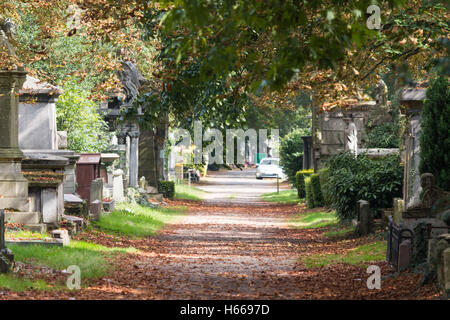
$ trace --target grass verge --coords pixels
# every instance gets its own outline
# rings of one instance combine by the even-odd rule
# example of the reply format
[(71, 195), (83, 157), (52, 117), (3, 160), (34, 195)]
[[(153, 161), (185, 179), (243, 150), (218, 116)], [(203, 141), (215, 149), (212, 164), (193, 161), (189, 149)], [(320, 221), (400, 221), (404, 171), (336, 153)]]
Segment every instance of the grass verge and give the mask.
[(290, 221), (293, 227), (306, 229), (311, 228), (318, 228), (336, 225), (339, 222), (334, 211), (326, 212), (320, 211), (315, 212), (308, 212), (297, 215)]
[(297, 191), (295, 190), (283, 190), (278, 193), (277, 192), (267, 193), (261, 195), (262, 200), (269, 202), (284, 204), (294, 204), (299, 203), (301, 199), (298, 198)]
[(326, 254), (314, 255), (301, 258), (302, 261), (307, 268), (312, 268), (332, 265), (342, 263), (360, 266), (364, 266), (371, 262), (383, 261), (385, 259), (386, 247), (386, 243), (383, 241), (379, 241), (359, 246), (346, 252), (347, 253), (343, 255), (337, 254)]
[[(88, 284), (88, 280), (102, 277), (111, 272), (113, 268), (109, 258), (115, 257), (118, 254), (123, 254), (129, 252), (136, 252), (135, 248), (110, 248), (97, 244), (80, 241), (71, 241), (70, 246), (61, 247), (34, 245), (12, 245), (8, 246), (13, 252), (15, 257), (15, 261), (30, 264), (35, 266), (46, 267), (56, 270), (64, 270), (73, 265), (80, 267), (82, 280), (82, 284)], [(14, 291), (23, 291), (32, 289), (39, 290), (65, 289), (64, 283), (54, 285), (50, 285), (41, 279), (34, 279), (31, 274), (20, 274), (10, 273), (0, 275), (0, 288), (5, 288)]]
[(96, 227), (104, 232), (138, 238), (153, 235), (167, 223), (173, 221), (183, 215), (187, 208), (180, 207), (178, 208), (167, 208), (155, 209), (139, 205), (122, 204), (119, 205), (117, 210), (108, 215), (102, 216), (99, 221), (93, 223)]
[(204, 199), (207, 193), (207, 192), (204, 191), (194, 186), (189, 187), (188, 185), (182, 184), (176, 184), (175, 189), (175, 194), (174, 198), (179, 200), (183, 200), (200, 201)]

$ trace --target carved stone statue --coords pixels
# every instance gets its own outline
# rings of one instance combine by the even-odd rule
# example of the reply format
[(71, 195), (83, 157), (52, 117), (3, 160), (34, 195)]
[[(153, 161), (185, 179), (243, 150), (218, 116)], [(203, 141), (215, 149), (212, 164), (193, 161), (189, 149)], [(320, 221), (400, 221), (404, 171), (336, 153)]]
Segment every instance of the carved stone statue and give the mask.
[(13, 36), (15, 32), (15, 27), (11, 20), (10, 19), (6, 19), (2, 21), (0, 21), (0, 47), (2, 47), (6, 48), (9, 55), (16, 57), (15, 49), (14, 48), (11, 44), (9, 40), (12, 39)]
[(382, 79), (380, 79), (375, 89), (376, 95), (376, 102), (378, 106), (381, 106), (386, 107), (388, 102), (388, 89), (385, 83)]
[(358, 150), (357, 141), (358, 143), (357, 134), (357, 129), (355, 123), (353, 122), (353, 118), (351, 114), (349, 118), (344, 118), (344, 122), (346, 123), (346, 127), (344, 132), (345, 138), (345, 150), (350, 150), (351, 154), (357, 155), (357, 148)]
[(143, 86), (149, 82), (142, 75), (137, 68), (132, 62), (128, 61), (124, 61), (122, 64), (123, 70), (118, 72), (118, 76), (123, 85), (126, 96), (125, 101), (125, 105), (130, 106), (134, 101), (137, 97), (139, 93), (139, 89)]

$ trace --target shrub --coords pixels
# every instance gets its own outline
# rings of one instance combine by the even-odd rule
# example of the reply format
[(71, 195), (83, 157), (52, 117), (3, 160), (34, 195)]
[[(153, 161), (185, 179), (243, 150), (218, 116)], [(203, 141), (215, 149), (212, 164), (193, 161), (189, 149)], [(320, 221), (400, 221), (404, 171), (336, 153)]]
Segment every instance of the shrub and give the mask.
[(305, 185), (306, 204), (308, 208), (314, 208), (314, 201), (312, 192), (311, 181), (311, 177), (307, 177), (304, 179)]
[(321, 190), (320, 179), (319, 174), (312, 174), (310, 178), (311, 180), (311, 189), (313, 197), (314, 205), (314, 207), (319, 207), (323, 205), (323, 198)]
[(447, 77), (441, 76), (431, 82), (430, 86), (426, 92), (426, 98), (422, 113), (422, 129), (420, 137), (420, 144), (421, 148), (420, 155), (420, 163), (419, 170), (421, 174), (426, 173), (431, 173), (435, 176), (437, 186), (445, 190), (450, 190), (450, 173), (448, 169), (450, 166), (450, 121), (450, 92)]
[(389, 155), (380, 159), (369, 159), (366, 154), (361, 154), (356, 158), (348, 152), (331, 157), (329, 163), (329, 180), (327, 185), (332, 205), (341, 221), (350, 220), (357, 217), (356, 202), (362, 199), (369, 201), (371, 209), (378, 209), (392, 207), (393, 197), (401, 197), (402, 191), (403, 170), (400, 166), (400, 159), (399, 155)]
[(301, 137), (306, 135), (307, 131), (304, 129), (296, 129), (281, 139), (280, 148), (280, 164), (282, 167), (288, 178), (289, 182), (295, 185), (296, 181), (296, 175), (297, 171), (301, 170), (303, 165), (303, 141)]
[(379, 125), (375, 126), (368, 131), (368, 135), (367, 148), (398, 148), (400, 143), (399, 134), (399, 128), (397, 122), (386, 122)]
[(297, 189), (298, 197), (301, 199), (305, 198), (306, 195), (305, 190), (305, 176), (307, 176), (311, 175), (314, 171), (311, 169), (309, 170), (302, 170), (297, 172), (296, 175), (296, 184), (295, 184)]
[(331, 204), (331, 196), (330, 196), (327, 184), (329, 179), (329, 170), (328, 168), (324, 168), (319, 171), (320, 183), (322, 193), (323, 197), (323, 204), (328, 206), (329, 205)]
[(175, 182), (171, 181), (158, 181), (158, 192), (162, 193), (165, 198), (167, 198), (171, 199), (174, 197), (175, 193)]

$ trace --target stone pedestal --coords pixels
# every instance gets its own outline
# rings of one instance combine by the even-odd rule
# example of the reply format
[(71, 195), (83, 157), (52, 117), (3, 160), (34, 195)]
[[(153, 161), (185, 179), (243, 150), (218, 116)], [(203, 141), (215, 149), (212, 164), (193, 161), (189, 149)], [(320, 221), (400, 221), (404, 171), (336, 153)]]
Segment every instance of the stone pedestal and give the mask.
[(22, 211), (28, 211), (28, 186), (26, 178), (21, 174), (21, 160), (24, 154), (19, 150), (18, 133), (18, 112), (19, 92), (26, 78), (26, 72), (20, 71), (0, 71), (0, 209), (10, 208)]

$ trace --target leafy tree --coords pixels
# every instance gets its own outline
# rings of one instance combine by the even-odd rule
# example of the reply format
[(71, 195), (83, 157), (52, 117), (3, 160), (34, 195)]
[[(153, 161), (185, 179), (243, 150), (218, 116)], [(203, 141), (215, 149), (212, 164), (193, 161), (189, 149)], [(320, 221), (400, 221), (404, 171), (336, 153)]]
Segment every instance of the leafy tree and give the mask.
[(280, 147), (280, 163), (288, 177), (289, 182), (295, 185), (296, 183), (296, 172), (302, 169), (303, 161), (303, 140), (301, 137), (309, 134), (308, 129), (296, 129), (288, 134), (281, 140)]
[(445, 190), (450, 190), (450, 174), (449, 170), (450, 166), (450, 94), (448, 78), (442, 75), (430, 82), (430, 86), (426, 92), (426, 98), (422, 113), (422, 131), (420, 137), (420, 162), (419, 171), (422, 173), (431, 173), (435, 176), (437, 185)]
[(107, 150), (111, 137), (106, 123), (97, 111), (98, 107), (97, 104), (89, 99), (90, 92), (82, 89), (78, 88), (75, 82), (68, 82), (64, 87), (64, 92), (59, 98), (56, 103), (57, 113), (57, 126), (59, 130), (68, 132), (68, 148), (77, 152), (102, 152)]

